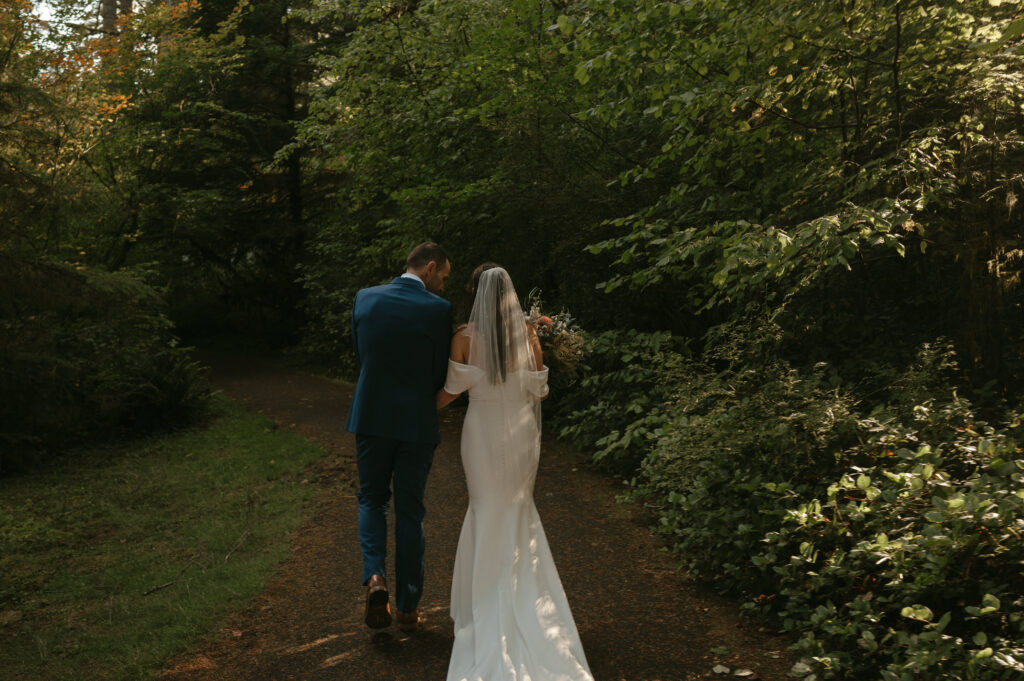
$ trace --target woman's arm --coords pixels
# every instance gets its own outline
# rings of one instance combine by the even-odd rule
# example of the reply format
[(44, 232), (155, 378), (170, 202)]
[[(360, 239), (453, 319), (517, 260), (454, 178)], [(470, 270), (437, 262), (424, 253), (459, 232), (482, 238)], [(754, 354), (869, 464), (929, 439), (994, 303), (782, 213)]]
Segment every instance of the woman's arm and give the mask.
[[(451, 341), (450, 354), (450, 358), (454, 361), (463, 364), (467, 363), (469, 348), (469, 338), (461, 331), (466, 327), (463, 325), (458, 328)], [(456, 399), (459, 395), (448, 393), (443, 388), (437, 392), (436, 400), (437, 408), (440, 409), (446, 406)]]
[[(534, 370), (541, 371), (544, 369), (543, 360), (543, 352), (536, 328), (533, 324), (527, 323), (528, 333), (528, 339), (534, 359)], [(541, 402), (546, 399), (548, 395), (546, 393), (543, 397), (539, 398)]]
[(528, 334), (528, 338), (534, 358), (535, 370), (539, 371), (543, 370), (543, 352), (537, 331), (534, 325), (527, 323)]

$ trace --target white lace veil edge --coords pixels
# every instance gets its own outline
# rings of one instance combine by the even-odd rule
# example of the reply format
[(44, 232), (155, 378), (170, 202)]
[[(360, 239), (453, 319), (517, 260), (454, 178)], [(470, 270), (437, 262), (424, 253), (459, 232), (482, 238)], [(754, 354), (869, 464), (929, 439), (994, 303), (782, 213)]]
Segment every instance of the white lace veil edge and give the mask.
[(518, 372), (535, 370), (536, 366), (528, 334), (525, 316), (510, 277), (504, 268), (496, 267), (483, 272), (479, 279), (467, 329), (470, 340), (469, 363), (483, 371), (485, 379), (494, 384), (505, 382), (514, 376), (522, 376)]

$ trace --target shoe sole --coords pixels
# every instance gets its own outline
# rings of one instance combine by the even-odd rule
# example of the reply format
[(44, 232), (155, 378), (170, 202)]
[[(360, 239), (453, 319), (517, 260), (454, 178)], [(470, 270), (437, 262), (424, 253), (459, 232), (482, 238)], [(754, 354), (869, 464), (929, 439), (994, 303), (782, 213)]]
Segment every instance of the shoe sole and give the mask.
[(371, 593), (368, 597), (367, 608), (365, 618), (365, 622), (368, 627), (375, 629), (380, 629), (388, 627), (391, 623), (392, 619), (388, 606), (389, 596), (387, 590), (379, 590)]

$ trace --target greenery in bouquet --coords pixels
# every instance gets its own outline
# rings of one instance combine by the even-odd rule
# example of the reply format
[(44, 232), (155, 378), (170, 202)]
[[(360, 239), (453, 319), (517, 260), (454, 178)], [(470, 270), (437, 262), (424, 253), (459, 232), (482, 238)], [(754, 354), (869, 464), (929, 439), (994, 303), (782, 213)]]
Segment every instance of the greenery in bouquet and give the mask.
[(537, 329), (545, 359), (545, 363), (558, 375), (570, 380), (575, 378), (580, 362), (584, 356), (585, 348), (584, 332), (569, 312), (563, 310), (555, 314), (548, 315), (543, 312), (544, 306), (539, 289), (533, 289), (527, 297), (525, 306), (527, 321)]

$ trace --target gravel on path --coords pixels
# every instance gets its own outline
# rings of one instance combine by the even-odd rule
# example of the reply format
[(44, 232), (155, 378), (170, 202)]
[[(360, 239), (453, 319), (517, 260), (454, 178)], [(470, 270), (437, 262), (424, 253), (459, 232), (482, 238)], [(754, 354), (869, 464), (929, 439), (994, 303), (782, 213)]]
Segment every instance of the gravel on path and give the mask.
[[(396, 627), (374, 632), (361, 623), (364, 596), (357, 531), (355, 442), (344, 428), (352, 387), (262, 360), (201, 352), (196, 357), (210, 367), (213, 386), (284, 427), (323, 445), (328, 454), (308, 471), (308, 480), (319, 487), (308, 520), (293, 534), (291, 552), (262, 593), (194, 649), (170, 661), (162, 675), (169, 681), (443, 681), (454, 635), (448, 607), (455, 550), (468, 499), (458, 451), (463, 410), (453, 406), (442, 412), (442, 437), (428, 482), (426, 576), (421, 611), (424, 626), (414, 635), (401, 634)], [(537, 506), (596, 681), (673, 681), (738, 678), (782, 681), (795, 660), (783, 640), (760, 631), (756, 622), (738, 616), (736, 603), (714, 597), (678, 570), (636, 507), (615, 502), (622, 483), (592, 469), (582, 454), (546, 435), (535, 491)]]

